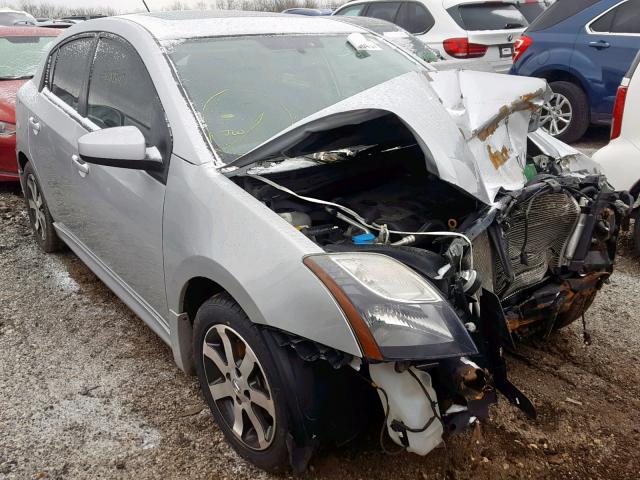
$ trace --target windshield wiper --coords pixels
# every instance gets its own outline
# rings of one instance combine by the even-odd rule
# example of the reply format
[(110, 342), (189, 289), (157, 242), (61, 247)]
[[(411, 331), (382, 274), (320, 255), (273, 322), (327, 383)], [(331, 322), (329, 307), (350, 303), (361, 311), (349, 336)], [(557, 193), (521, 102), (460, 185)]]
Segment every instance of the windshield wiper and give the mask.
[(504, 28), (507, 29), (509, 29), (522, 28), (526, 26), (520, 23), (507, 23)]

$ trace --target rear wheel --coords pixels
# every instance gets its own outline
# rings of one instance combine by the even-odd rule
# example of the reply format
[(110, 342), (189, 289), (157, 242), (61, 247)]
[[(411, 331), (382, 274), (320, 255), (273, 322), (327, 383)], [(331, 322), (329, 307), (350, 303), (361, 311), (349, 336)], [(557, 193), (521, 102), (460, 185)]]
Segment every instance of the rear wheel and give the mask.
[(25, 202), (28, 212), (30, 224), (36, 241), (42, 250), (47, 253), (51, 253), (63, 249), (64, 244), (58, 237), (53, 224), (53, 220), (50, 213), (40, 185), (36, 177), (31, 163), (27, 162), (23, 170), (23, 177), (22, 179)]
[(581, 138), (586, 131), (589, 125), (589, 107), (586, 95), (580, 87), (570, 82), (562, 81), (556, 81), (549, 84), (553, 92), (552, 97), (543, 105), (541, 114), (540, 123), (541, 128), (553, 136), (565, 142), (572, 142)]
[(204, 396), (219, 427), (238, 454), (260, 468), (269, 471), (280, 471), (288, 465), (288, 451), (286, 443), (288, 430), (289, 414), (283, 386), (269, 348), (258, 327), (253, 325), (241, 308), (227, 294), (220, 294), (211, 298), (201, 306), (195, 318), (193, 339), (197, 373)]

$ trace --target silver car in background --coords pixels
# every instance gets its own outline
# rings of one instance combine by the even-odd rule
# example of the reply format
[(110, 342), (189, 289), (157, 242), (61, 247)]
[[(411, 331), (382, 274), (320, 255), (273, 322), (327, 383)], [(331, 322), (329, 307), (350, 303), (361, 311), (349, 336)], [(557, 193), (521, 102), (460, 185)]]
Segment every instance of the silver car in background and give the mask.
[(532, 418), (536, 409), (507, 378), (502, 352), (524, 334), (544, 336), (582, 316), (613, 268), (618, 228), (628, 209), (628, 195), (612, 191), (589, 159), (543, 133), (534, 132), (547, 88), (543, 80), (465, 71), (437, 72), (383, 38), (351, 24), (311, 17), (227, 12), (167, 12), (92, 20), (73, 26), (55, 43), (32, 80), (19, 91), (17, 106), (17, 152), (26, 204), (36, 241), (48, 253), (67, 245), (171, 347), (177, 365), (187, 373), (196, 372), (206, 400), (219, 427), (239, 454), (265, 470), (304, 469), (321, 443), (348, 441), (377, 417), (387, 435), (403, 449), (424, 455), (441, 443), (444, 434), (462, 430), (487, 415), (498, 390)]

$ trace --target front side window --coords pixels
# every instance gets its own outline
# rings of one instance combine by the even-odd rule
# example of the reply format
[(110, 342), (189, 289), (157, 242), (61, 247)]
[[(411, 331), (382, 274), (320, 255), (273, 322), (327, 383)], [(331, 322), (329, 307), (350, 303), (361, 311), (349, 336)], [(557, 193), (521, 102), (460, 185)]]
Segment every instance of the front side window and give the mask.
[(87, 117), (101, 128), (124, 126), (137, 126), (145, 137), (148, 146), (156, 146), (161, 149), (166, 129), (164, 112), (152, 81), (141, 59), (132, 47), (117, 39), (104, 37), (99, 39), (92, 68), (88, 91), (87, 110)]
[(44, 53), (55, 38), (51, 36), (9, 36), (0, 38), (0, 80), (30, 78), (34, 75), (36, 69)]
[(400, 2), (377, 2), (371, 3), (366, 13), (367, 17), (377, 18), (391, 22), (394, 22), (400, 6)]
[(335, 13), (335, 15), (348, 16), (360, 16), (366, 5), (367, 4), (358, 4), (352, 6), (346, 7), (342, 9)]
[(590, 28), (593, 32), (600, 33), (635, 34), (640, 34), (640, 0), (630, 0), (613, 9), (592, 23)]
[(421, 34), (426, 32), (434, 26), (435, 22), (434, 18), (426, 9), (423, 5), (416, 2), (404, 2), (401, 7), (397, 17), (396, 23), (401, 27), (413, 34)]
[(299, 120), (362, 91), (408, 72), (425, 68), (370, 34), (362, 34), (372, 44), (368, 51), (356, 51), (347, 40), (348, 34), (334, 35), (282, 35), (192, 39), (167, 47), (181, 81), (205, 128), (205, 133), (224, 161), (229, 162), (249, 151)]
[(79, 100), (83, 84), (87, 74), (89, 59), (92, 50), (94, 37), (85, 37), (79, 39), (73, 40), (66, 43), (59, 47), (55, 56), (55, 61), (53, 67), (53, 74), (50, 81), (50, 90), (59, 98), (77, 111), (79, 110)]
[(592, 23), (590, 27), (593, 32), (602, 33), (610, 33), (611, 29), (615, 15), (615, 9), (602, 16)]
[(528, 22), (514, 4), (509, 3), (491, 2), (486, 3), (468, 4), (457, 5), (446, 10), (461, 28), (471, 31), (519, 29), (528, 26)]

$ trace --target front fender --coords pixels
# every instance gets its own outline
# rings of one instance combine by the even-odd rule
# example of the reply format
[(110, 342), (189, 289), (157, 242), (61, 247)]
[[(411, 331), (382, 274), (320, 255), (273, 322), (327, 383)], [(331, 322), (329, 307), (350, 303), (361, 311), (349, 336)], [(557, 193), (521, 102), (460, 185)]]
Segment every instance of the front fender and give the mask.
[(175, 312), (183, 312), (184, 298), (189, 280), (198, 277), (206, 278), (216, 283), (233, 297), (250, 319), (255, 323), (268, 324), (262, 313), (245, 288), (226, 268), (210, 258), (201, 255), (185, 258), (173, 271), (171, 277), (171, 285), (176, 287), (171, 290), (171, 294), (168, 300), (170, 309)]
[(304, 255), (323, 252), (319, 247), (298, 232), (279, 216), (227, 178), (216, 171), (212, 164), (193, 165), (177, 157), (171, 163), (164, 208), (163, 237), (165, 268), (165, 281), (168, 306), (176, 315), (181, 313), (185, 285), (194, 277), (204, 277), (220, 285), (238, 302), (252, 322), (271, 326), (356, 356), (361, 356), (359, 345), (345, 316), (328, 290), (303, 263)]

